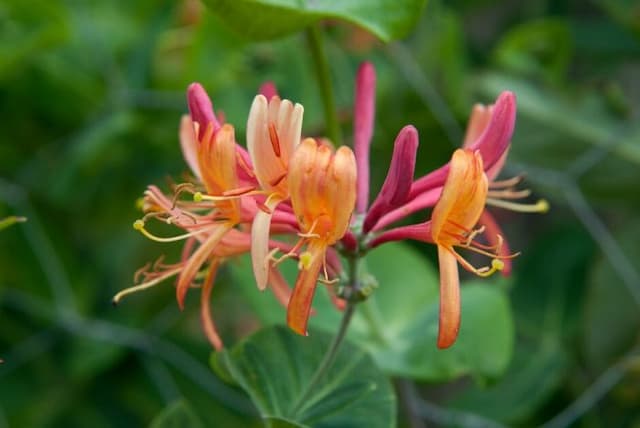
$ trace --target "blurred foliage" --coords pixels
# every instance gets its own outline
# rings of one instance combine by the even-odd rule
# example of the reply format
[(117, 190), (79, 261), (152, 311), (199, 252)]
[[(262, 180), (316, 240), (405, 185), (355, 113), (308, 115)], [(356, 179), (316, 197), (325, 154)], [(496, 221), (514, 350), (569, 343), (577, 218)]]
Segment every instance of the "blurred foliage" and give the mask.
[[(221, 18), (206, 11), (197, 0), (155, 1), (5, 0), (0, 6), (0, 219), (23, 215), (29, 220), (0, 231), (0, 427), (145, 426), (184, 426), (183, 420), (219, 427), (261, 426), (257, 411), (240, 389), (226, 384), (208, 368), (209, 348), (200, 331), (196, 298), (188, 298), (186, 311), (179, 313), (170, 283), (124, 301), (116, 310), (109, 304), (113, 293), (130, 285), (135, 270), (162, 254), (175, 261), (179, 248), (149, 243), (130, 228), (139, 215), (134, 204), (148, 183), (164, 184), (186, 171), (176, 139), (179, 117), (186, 109), (183, 91), (191, 81), (201, 81), (243, 142), (247, 112), (256, 89), (266, 80), (274, 81), (283, 95), (305, 104), (305, 135), (322, 135), (322, 110), (308, 50), (301, 35), (255, 44), (227, 29)], [(444, 425), (473, 426), (469, 418), (455, 419), (461, 412), (514, 426), (535, 426), (559, 414), (613, 368), (621, 378), (578, 416), (577, 427), (632, 426), (640, 422), (640, 390), (636, 365), (626, 363), (639, 346), (640, 280), (638, 275), (640, 124), (640, 6), (634, 0), (553, 1), (431, 0), (407, 39), (384, 45), (362, 29), (341, 21), (325, 21), (331, 68), (345, 136), (350, 131), (354, 74), (362, 59), (374, 62), (378, 75), (377, 118), (372, 156), (374, 190), (383, 182), (395, 133), (408, 122), (416, 125), (422, 138), (417, 171), (422, 173), (447, 161), (452, 148), (460, 144), (472, 102), (491, 100), (503, 88), (517, 92), (518, 121), (507, 172), (524, 173), (536, 193), (551, 199), (552, 210), (547, 216), (522, 216), (496, 211), (514, 249), (523, 253), (514, 263), (513, 278), (464, 287), (465, 299), (481, 293), (490, 308), (480, 319), (462, 318), (473, 327), (473, 355), (486, 355), (483, 368), (465, 359), (464, 345), (452, 350), (460, 355), (460, 365), (445, 378), (467, 374), (471, 376), (437, 386), (424, 367), (437, 363), (432, 332), (409, 315), (433, 313), (433, 248), (421, 245), (385, 253), (381, 262), (373, 251), (370, 264), (381, 285), (369, 306), (377, 307), (394, 346), (410, 338), (426, 357), (399, 362), (386, 359), (384, 348), (368, 345), (379, 365), (394, 373), (432, 381), (418, 383), (418, 392), (441, 407), (438, 414), (418, 400), (419, 415)], [(214, 290), (213, 311), (228, 344), (266, 324), (283, 321), (285, 312), (274, 301), (270, 314), (257, 313), (236, 262), (222, 272)], [(319, 302), (315, 324), (336, 323), (336, 314)], [(365, 314), (359, 314), (351, 339), (367, 346), (358, 331)], [(415, 309), (410, 303), (430, 302)]]

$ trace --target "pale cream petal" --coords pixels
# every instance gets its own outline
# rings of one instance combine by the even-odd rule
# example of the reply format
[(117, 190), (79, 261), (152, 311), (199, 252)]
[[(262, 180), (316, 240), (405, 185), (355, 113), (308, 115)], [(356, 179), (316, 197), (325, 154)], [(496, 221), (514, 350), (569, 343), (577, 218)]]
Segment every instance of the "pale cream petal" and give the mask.
[(182, 152), (185, 160), (196, 177), (201, 180), (201, 174), (198, 159), (198, 142), (196, 137), (196, 133), (194, 128), (194, 124), (189, 115), (183, 115), (181, 119), (179, 133), (179, 138)]
[(270, 226), (273, 212), (282, 199), (273, 196), (265, 205), (269, 209), (269, 213), (259, 210), (254, 218), (251, 231), (251, 254), (253, 270), (257, 285), (260, 290), (266, 289), (269, 279), (269, 261), (268, 257), (269, 251), (269, 238)]

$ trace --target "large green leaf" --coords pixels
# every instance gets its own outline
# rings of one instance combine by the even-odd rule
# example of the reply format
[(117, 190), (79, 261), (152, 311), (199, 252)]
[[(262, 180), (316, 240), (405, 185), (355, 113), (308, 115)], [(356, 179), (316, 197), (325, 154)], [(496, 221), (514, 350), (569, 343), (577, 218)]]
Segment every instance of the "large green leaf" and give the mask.
[(294, 0), (205, 0), (211, 11), (217, 14), (232, 28), (250, 39), (261, 40), (281, 37), (301, 30), (322, 19), (340, 19), (360, 26), (374, 34), (384, 41), (388, 41), (404, 37), (415, 24), (427, 0), (318, 0), (314, 1)]
[(470, 411), (503, 422), (512, 424), (526, 419), (554, 393), (565, 377), (568, 364), (568, 357), (557, 345), (550, 342), (545, 346), (539, 347), (531, 344), (521, 343), (516, 353), (507, 373), (500, 382), (490, 387), (471, 386), (451, 403), (453, 407)]
[(344, 342), (333, 364), (324, 377), (312, 388), (304, 401), (300, 402), (314, 374), (330, 345), (332, 335), (319, 331), (313, 331), (309, 337), (299, 336), (284, 327), (274, 326), (262, 330), (236, 345), (229, 351), (213, 354), (212, 363), (217, 372), (222, 372), (225, 379), (230, 378), (247, 392), (258, 409), (268, 427), (296, 427), (300, 426), (325, 427), (394, 427), (396, 415), (395, 395), (391, 384), (379, 370), (366, 352), (349, 343)]
[[(409, 246), (402, 244), (387, 244), (366, 255), (367, 268), (380, 285), (367, 302), (359, 305), (350, 328), (349, 337), (370, 351), (378, 366), (390, 374), (434, 381), (444, 381), (466, 374), (481, 378), (496, 378), (506, 370), (512, 354), (514, 331), (511, 312), (504, 292), (492, 281), (475, 281), (462, 287), (462, 324), (459, 339), (453, 347), (447, 350), (439, 350), (436, 346), (438, 315), (438, 274), (428, 261)], [(261, 294), (256, 288), (249, 260), (244, 259), (233, 265), (233, 274), (239, 286), (260, 318), (268, 324), (283, 323), (285, 319), (285, 309), (278, 305), (272, 296)], [(315, 313), (310, 320), (311, 327), (333, 332), (338, 328), (340, 314), (331, 304), (324, 289), (318, 287), (313, 305)], [(297, 272), (295, 262), (285, 266), (285, 273), (292, 284)]]

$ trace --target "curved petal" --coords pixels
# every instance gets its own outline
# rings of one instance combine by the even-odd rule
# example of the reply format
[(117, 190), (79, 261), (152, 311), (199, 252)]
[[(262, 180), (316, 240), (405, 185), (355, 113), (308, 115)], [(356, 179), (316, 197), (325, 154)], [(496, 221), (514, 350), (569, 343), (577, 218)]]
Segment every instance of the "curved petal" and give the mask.
[(459, 281), (457, 261), (454, 255), (445, 247), (438, 245), (438, 252), (440, 276), (440, 302), (439, 325), (437, 344), (438, 348), (444, 349), (453, 345), (457, 338), (460, 326), (460, 316), (461, 310)]
[(208, 340), (217, 352), (223, 349), (223, 344), (213, 321), (210, 306), (210, 297), (216, 275), (220, 262), (218, 259), (214, 259), (211, 263), (210, 267), (202, 287), (201, 296), (201, 300), (200, 317), (203, 330)]
[(491, 119), (493, 106), (486, 106), (482, 104), (476, 104), (473, 108), (468, 122), (464, 140), (463, 143), (462, 148), (469, 148), (482, 134), (485, 130)]
[(188, 115), (183, 115), (181, 119), (179, 131), (179, 137), (181, 149), (185, 160), (193, 173), (201, 181), (201, 174), (198, 159), (198, 142), (196, 138), (193, 121), (191, 119)]
[(413, 126), (409, 125), (404, 127), (398, 134), (395, 141), (393, 153), (388, 173), (381, 189), (366, 216), (363, 226), (363, 231), (368, 232), (373, 228), (381, 216), (397, 207), (405, 202), (408, 198), (413, 180), (418, 144), (418, 132)]
[(271, 264), (269, 275), (269, 284), (272, 291), (274, 295), (278, 301), (282, 306), (287, 307), (291, 297), (292, 292), (286, 280), (278, 268), (272, 265)]
[(327, 247), (321, 244), (309, 248), (310, 258), (308, 264), (301, 269), (297, 278), (293, 293), (289, 302), (287, 314), (287, 324), (293, 331), (301, 335), (307, 335), (307, 324), (311, 309), (312, 302), (317, 284), (318, 275), (322, 266), (324, 254)]
[(269, 212), (258, 210), (253, 221), (251, 231), (251, 255), (253, 270), (257, 285), (260, 290), (266, 289), (269, 281), (269, 235), (272, 216), (275, 209), (282, 199), (274, 197), (267, 201), (265, 205)]
[(179, 307), (182, 311), (184, 307), (184, 299), (187, 291), (192, 282), (202, 265), (211, 254), (214, 248), (219, 242), (222, 237), (232, 227), (228, 224), (223, 224), (218, 227), (214, 228), (211, 234), (198, 248), (190, 257), (179, 276), (176, 291), (176, 296)]
[(498, 97), (492, 111), (491, 118), (483, 133), (478, 138), (476, 141), (468, 146), (471, 151), (479, 150), (483, 159), (485, 171), (491, 168), (502, 156), (509, 146), (515, 125), (516, 113), (516, 99), (514, 93), (507, 91), (503, 91)]
[(187, 97), (188, 105), (192, 120), (199, 124), (199, 130), (198, 139), (201, 140), (207, 127), (211, 124), (214, 133), (220, 128), (220, 124), (216, 118), (211, 101), (204, 88), (199, 83), (195, 82), (195, 83), (190, 84), (187, 90)]

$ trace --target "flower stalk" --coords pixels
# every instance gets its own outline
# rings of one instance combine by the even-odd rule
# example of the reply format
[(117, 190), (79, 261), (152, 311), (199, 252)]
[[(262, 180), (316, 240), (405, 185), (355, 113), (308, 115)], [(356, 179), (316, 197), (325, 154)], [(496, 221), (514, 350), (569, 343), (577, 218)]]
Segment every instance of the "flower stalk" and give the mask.
[(339, 124), (335, 100), (329, 65), (324, 48), (322, 32), (317, 24), (309, 27), (306, 33), (308, 42), (310, 49), (312, 58), (317, 75), (323, 106), (326, 125), (326, 132), (329, 139), (337, 146), (342, 145), (342, 137)]

